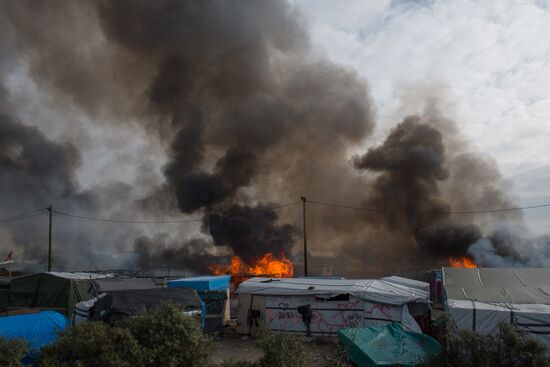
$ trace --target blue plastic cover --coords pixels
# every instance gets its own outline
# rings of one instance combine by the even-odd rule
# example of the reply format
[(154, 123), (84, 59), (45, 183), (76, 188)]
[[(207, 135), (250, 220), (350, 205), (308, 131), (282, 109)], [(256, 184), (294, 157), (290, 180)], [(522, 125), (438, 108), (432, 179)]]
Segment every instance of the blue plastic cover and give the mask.
[(31, 314), (0, 317), (0, 336), (9, 339), (19, 338), (24, 340), (29, 344), (32, 349), (40, 349), (43, 345), (51, 343), (56, 341), (59, 333), (68, 326), (68, 319), (61, 314), (55, 311), (41, 311), (43, 312)]
[(230, 283), (231, 275), (223, 275), (221, 276), (204, 276), (188, 278), (184, 278), (175, 280), (168, 281), (167, 285), (169, 289), (170, 288), (185, 287), (194, 289), (198, 291), (211, 290), (226, 290), (230, 287)]
[(343, 329), (338, 332), (339, 339), (346, 347), (348, 358), (359, 367), (390, 366), (414, 366), (429, 356), (435, 356), (439, 354), (441, 350), (439, 342), (427, 335), (419, 333), (407, 331), (398, 323), (392, 323), (386, 326), (363, 328), (353, 328)]

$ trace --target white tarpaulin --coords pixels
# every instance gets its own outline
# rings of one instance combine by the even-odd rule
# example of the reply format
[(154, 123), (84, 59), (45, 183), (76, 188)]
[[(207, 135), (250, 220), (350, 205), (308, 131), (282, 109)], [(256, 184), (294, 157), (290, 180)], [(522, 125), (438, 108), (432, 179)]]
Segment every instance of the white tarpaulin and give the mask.
[(238, 319), (239, 323), (238, 332), (247, 334), (250, 330), (249, 315), (254, 311), (259, 312), (259, 317), (271, 330), (306, 333), (307, 329), (303, 316), (298, 310), (302, 307), (308, 307), (311, 311), (310, 332), (314, 335), (334, 334), (341, 329), (353, 327), (365, 327), (385, 325), (396, 320), (409, 330), (421, 332), (420, 328), (409, 312), (408, 303), (428, 303), (429, 292), (425, 289), (428, 284), (397, 277), (378, 280), (358, 280), (303, 278), (252, 278), (240, 284), (236, 292), (239, 296)]
[(415, 286), (403, 284), (405, 278), (398, 278), (397, 281), (390, 278), (386, 278), (378, 280), (360, 279), (327, 279), (305, 278), (266, 278), (256, 277), (248, 280), (240, 284), (235, 293), (265, 295), (323, 295), (331, 297), (341, 294), (348, 294), (352, 295), (356, 298), (373, 302), (394, 305), (401, 305), (413, 302), (427, 302), (429, 295), (429, 291), (418, 287), (424, 282), (416, 282)]
[(447, 309), (455, 325), (460, 329), (465, 329), (474, 330), (484, 334), (496, 334), (498, 331), (498, 324), (503, 323), (512, 324), (532, 335), (540, 339), (545, 345), (550, 346), (550, 305), (538, 304), (494, 304), (474, 301), (456, 300), (447, 300)]

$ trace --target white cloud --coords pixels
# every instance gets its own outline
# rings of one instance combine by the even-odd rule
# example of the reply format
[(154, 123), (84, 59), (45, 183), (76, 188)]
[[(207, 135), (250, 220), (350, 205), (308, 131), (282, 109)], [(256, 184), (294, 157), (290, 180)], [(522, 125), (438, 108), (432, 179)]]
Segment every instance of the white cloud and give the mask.
[[(504, 175), (513, 182), (516, 195), (524, 205), (550, 202), (550, 150), (550, 41), (550, 13), (548, 1), (471, 1), (467, 0), (405, 1), (360, 1), (294, 0), (294, 4), (302, 10), (309, 22), (312, 40), (318, 52), (338, 63), (354, 68), (370, 82), (372, 96), (379, 112), (378, 138), (405, 114), (418, 112), (402, 108), (402, 95), (411, 85), (433, 83), (444, 90), (443, 109), (459, 123), (464, 134), (481, 150), (491, 155), (497, 160)], [(537, 232), (547, 231), (546, 219), (550, 213), (550, 208), (526, 212), (526, 219), (531, 229)]]

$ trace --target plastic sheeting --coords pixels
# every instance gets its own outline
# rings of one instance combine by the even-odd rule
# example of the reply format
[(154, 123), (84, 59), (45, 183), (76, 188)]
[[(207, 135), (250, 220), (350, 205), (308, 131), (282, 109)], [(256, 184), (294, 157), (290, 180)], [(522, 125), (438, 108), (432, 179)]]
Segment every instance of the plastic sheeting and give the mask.
[(446, 295), (448, 299), (461, 300), (467, 300), (494, 303), (535, 304), (550, 304), (550, 269), (546, 268), (451, 268), (443, 268), (443, 278)]
[[(360, 279), (350, 280), (299, 278), (268, 278), (254, 277), (240, 284), (236, 292), (237, 294), (278, 295), (322, 295), (333, 297), (342, 294), (350, 294), (357, 298), (373, 302), (394, 305), (401, 305), (413, 302), (427, 302), (429, 295), (429, 291), (421, 288), (421, 282), (415, 282), (414, 286), (404, 284), (405, 278), (400, 278), (396, 281), (389, 278), (377, 280)], [(429, 287), (427, 283), (424, 284)]]
[(43, 311), (39, 313), (22, 315), (8, 316), (0, 318), (0, 336), (9, 339), (19, 338), (23, 339), (34, 349), (40, 349), (42, 346), (56, 341), (59, 333), (67, 327), (68, 321), (64, 316), (57, 312), (53, 311)]
[(396, 365), (405, 366), (414, 366), (430, 355), (436, 355), (440, 353), (441, 349), (439, 343), (434, 339), (424, 334), (406, 331), (399, 323), (394, 323), (381, 327), (357, 328), (344, 329), (338, 332), (339, 339), (346, 347), (349, 359), (359, 367), (384, 366), (392, 366)]
[(474, 330), (484, 334), (497, 334), (499, 329), (498, 324), (503, 322), (509, 324), (515, 324), (519, 329), (528, 333), (542, 341), (545, 345), (550, 346), (550, 305), (534, 304), (493, 304), (473, 301), (455, 300), (447, 300), (447, 309), (454, 323), (458, 329), (465, 329)]

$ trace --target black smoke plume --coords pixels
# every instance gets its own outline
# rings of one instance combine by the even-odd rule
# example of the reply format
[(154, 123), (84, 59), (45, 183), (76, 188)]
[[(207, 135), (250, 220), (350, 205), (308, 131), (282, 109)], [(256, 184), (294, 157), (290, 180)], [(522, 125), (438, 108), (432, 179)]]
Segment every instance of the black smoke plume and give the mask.
[[(266, 252), (294, 254), (300, 217), (295, 206), (272, 212), (267, 203), (292, 203), (301, 195), (328, 202), (361, 204), (379, 210), (362, 212), (309, 205), (310, 248), (320, 252), (340, 251), (362, 261), (360, 269), (372, 273), (398, 272), (413, 267), (445, 264), (447, 257), (481, 252), (486, 260), (490, 251), (521, 262), (530, 255), (518, 251), (523, 242), (510, 237), (485, 236), (497, 222), (521, 222), (521, 217), (508, 214), (452, 215), (448, 212), (512, 206), (508, 190), (495, 162), (472, 149), (460, 136), (456, 126), (433, 110), (399, 123), (380, 146), (372, 147), (349, 163), (350, 155), (363, 149), (374, 128), (374, 114), (366, 83), (355, 72), (314, 55), (303, 18), (287, 1), (186, 0), (52, 1), (8, 0), (0, 2), (0, 107), (5, 115), (0, 121), (4, 143), (0, 150), (0, 184), (4, 190), (0, 212), (9, 217), (15, 205), (25, 210), (49, 204), (83, 214), (141, 220), (161, 218), (202, 218), (202, 224), (183, 223), (166, 229), (153, 226), (125, 225), (95, 227), (58, 215), (56, 238), (69, 267), (100, 264), (104, 257), (135, 250), (139, 267), (175, 266), (205, 272), (209, 262), (216, 262), (221, 248), (248, 261)], [(110, 153), (132, 143), (135, 131), (146, 134), (143, 144), (163, 151), (152, 159), (143, 151), (137, 159), (137, 178), (125, 178), (123, 169), (97, 179), (98, 184), (83, 185), (78, 179), (87, 163), (107, 164), (111, 153), (90, 155), (96, 139), (106, 139)], [(44, 231), (5, 229), (6, 244), (25, 249), (25, 256), (33, 257), (35, 245), (29, 234)], [(9, 95), (14, 85), (7, 82), (13, 74), (38, 91), (23, 102)], [(110, 142), (105, 137), (113, 128), (128, 132), (128, 142)], [(39, 107), (53, 106), (49, 112), (28, 114), (37, 99), (47, 101)], [(15, 117), (27, 114), (38, 119), (20, 124)], [(531, 241), (529, 247), (539, 249), (539, 241)], [(133, 263), (118, 259), (121, 267)], [(43, 252), (35, 260), (44, 262)]]

